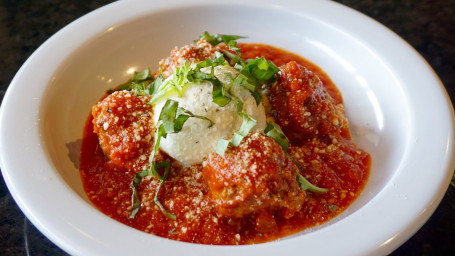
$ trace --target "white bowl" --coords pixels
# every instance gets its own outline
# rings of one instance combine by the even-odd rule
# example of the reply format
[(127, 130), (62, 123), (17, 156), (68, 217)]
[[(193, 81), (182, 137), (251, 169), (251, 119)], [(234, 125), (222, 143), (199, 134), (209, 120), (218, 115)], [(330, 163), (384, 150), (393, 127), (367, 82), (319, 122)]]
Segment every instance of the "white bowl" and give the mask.
[[(11, 193), (24, 213), (42, 233), (68, 253), (79, 255), (141, 255), (147, 253), (161, 255), (278, 255), (284, 253), (291, 255), (305, 253), (312, 255), (380, 255), (392, 251), (417, 231), (434, 211), (446, 190), (454, 167), (453, 146), (454, 126), (453, 109), (440, 81), (431, 68), (408, 44), (384, 27), (363, 15), (333, 2), (288, 0), (283, 1), (245, 0), (142, 1), (135, 0), (116, 2), (82, 17), (60, 31), (41, 46), (23, 65), (9, 87), (2, 104), (0, 120), (0, 151), (2, 172)], [(101, 213), (90, 203), (83, 190), (78, 170), (68, 156), (69, 148), (81, 138), (83, 127), (91, 107), (107, 89), (127, 80), (132, 69), (156, 68), (158, 60), (167, 55), (172, 47), (190, 43), (206, 30), (215, 33), (235, 34), (249, 36), (244, 42), (260, 42), (280, 47), (299, 54), (315, 63), (325, 70), (342, 92), (354, 139), (357, 144), (372, 154), (371, 175), (363, 193), (341, 216), (319, 227), (276, 241), (257, 245), (237, 246), (211, 246), (178, 242), (143, 233), (113, 220)]]

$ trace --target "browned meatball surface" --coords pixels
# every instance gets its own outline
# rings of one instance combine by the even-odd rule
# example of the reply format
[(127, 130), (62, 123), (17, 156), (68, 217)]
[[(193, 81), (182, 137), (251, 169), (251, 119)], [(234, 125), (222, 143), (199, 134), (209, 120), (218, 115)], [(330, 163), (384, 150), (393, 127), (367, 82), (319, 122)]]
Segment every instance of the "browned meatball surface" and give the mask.
[[(237, 148), (229, 147), (223, 156), (213, 152), (203, 164), (203, 177), (210, 190), (216, 209), (220, 215), (239, 218), (254, 213), (262, 219), (267, 218), (273, 220), (273, 214), (277, 212), (286, 219), (292, 217), (296, 211), (300, 210), (305, 198), (305, 192), (300, 189), (296, 180), (296, 166), (286, 155), (276, 142), (262, 133), (253, 133), (246, 137)], [(261, 222), (260, 218), (257, 222)]]
[(348, 124), (344, 114), (344, 109), (342, 104), (337, 104), (324, 87), (318, 76), (309, 70), (293, 61), (292, 61), (280, 67), (281, 71), (281, 75), (276, 84), (270, 88), (270, 93), (268, 97), (271, 107), (272, 114), (288, 138), (295, 143), (300, 143), (319, 134), (341, 135), (345, 137), (349, 137)]
[(186, 61), (190, 63), (197, 63), (206, 59), (215, 59), (215, 52), (220, 50), (226, 46), (213, 46), (203, 38), (202, 38), (194, 44), (187, 45), (180, 48), (176, 47), (172, 49), (169, 57), (162, 59), (159, 63), (159, 69), (162, 75), (166, 78), (170, 76), (173, 72), (176, 67), (180, 67)]
[(153, 108), (148, 103), (152, 97), (143, 95), (141, 96), (129, 91), (118, 91), (109, 95), (92, 108), (94, 132), (97, 133), (101, 147), (106, 156), (116, 165), (121, 168), (129, 168), (138, 169), (139, 166), (148, 162), (148, 158), (150, 154), (150, 150), (153, 145), (153, 139), (155, 127), (152, 120)]

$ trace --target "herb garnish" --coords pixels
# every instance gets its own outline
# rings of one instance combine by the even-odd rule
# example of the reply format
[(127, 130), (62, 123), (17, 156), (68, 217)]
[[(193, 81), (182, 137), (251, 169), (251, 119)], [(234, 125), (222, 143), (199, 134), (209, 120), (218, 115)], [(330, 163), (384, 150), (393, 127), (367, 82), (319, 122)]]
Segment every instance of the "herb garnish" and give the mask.
[(277, 79), (275, 75), (280, 71), (278, 67), (270, 61), (262, 57), (251, 60), (248, 60), (247, 63), (240, 71), (234, 82), (239, 84), (248, 89), (256, 100), (257, 105), (259, 105), (262, 99), (262, 97), (259, 92), (259, 88), (265, 84), (273, 83)]
[(149, 104), (154, 105), (162, 100), (173, 96), (177, 94), (180, 98), (182, 96), (186, 85), (188, 84), (188, 73), (190, 69), (189, 64), (186, 60), (181, 66), (176, 68), (174, 72), (170, 77), (163, 81), (157, 83), (151, 95), (153, 96)]
[(265, 84), (270, 84), (277, 80), (276, 74), (281, 70), (270, 60), (266, 60), (264, 57), (253, 59), (248, 59), (246, 65), (241, 55), (240, 49), (237, 45), (236, 40), (243, 37), (241, 36), (216, 34), (212, 36), (207, 32), (205, 32), (200, 36), (205, 38), (210, 43), (215, 46), (221, 43), (225, 43), (231, 51), (222, 51), (225, 56), (230, 59), (236, 69), (239, 70), (239, 75), (236, 77), (234, 82), (243, 86), (248, 89), (256, 100), (258, 106), (262, 99), (258, 89)]
[(328, 191), (329, 190), (325, 188), (321, 188), (316, 186), (311, 183), (306, 179), (297, 171), (296, 174), (296, 176), (300, 189), (304, 191), (308, 191), (316, 193), (324, 193)]
[[(279, 125), (273, 122), (269, 122), (267, 126), (264, 131), (267, 136), (273, 139), (280, 145), (287, 156), (291, 158), (291, 159), (296, 165), (300, 169), (302, 168), (291, 155), (287, 152), (289, 145), (289, 141), (281, 129)], [(308, 191), (318, 193), (324, 193), (328, 191), (328, 189), (318, 187), (312, 184), (300, 174), (298, 170), (296, 172), (296, 178), (299, 185), (300, 189), (304, 191)]]
[(247, 114), (248, 113), (243, 112), (243, 102), (239, 99), (237, 98), (238, 102), (237, 103), (237, 111), (238, 115), (242, 117), (242, 122), (241, 126), (237, 132), (235, 132), (233, 138), (229, 141), (224, 139), (220, 139), (217, 144), (216, 151), (216, 152), (221, 155), (225, 155), (224, 154), (228, 146), (236, 147), (240, 144), (244, 137), (246, 137), (254, 126), (257, 124), (257, 121)]
[(231, 35), (217, 34), (211, 35), (206, 31), (202, 33), (200, 37), (202, 38), (202, 37), (206, 39), (212, 46), (215, 46), (221, 43), (225, 43), (228, 46), (230, 46), (231, 42), (235, 42), (235, 40), (243, 38), (247, 38), (243, 36)]
[[(216, 52), (217, 59), (208, 59), (198, 63), (192, 69), (187, 61), (184, 62), (182, 66), (176, 68), (173, 74), (167, 79), (158, 83), (155, 83), (153, 90), (155, 90), (151, 94), (153, 97), (149, 104), (154, 105), (164, 99), (177, 95), (180, 97), (183, 95), (185, 90), (191, 83), (200, 84), (204, 81), (212, 82), (213, 88), (213, 93), (212, 91), (213, 102), (222, 107), (228, 104), (231, 99), (225, 95), (226, 93), (225, 85), (214, 75), (214, 69), (216, 66), (229, 65), (220, 52)], [(200, 71), (205, 68), (210, 68), (210, 73), (206, 72)]]
[(236, 39), (245, 38), (244, 36), (230, 35), (216, 34), (212, 36), (207, 31), (203, 33), (202, 33), (200, 37), (200, 38), (204, 38), (213, 46), (215, 46), (221, 43), (223, 43), (227, 46), (230, 51), (224, 50), (222, 50), (222, 52), (227, 58), (231, 60), (235, 68), (235, 64), (239, 64), (244, 65), (244, 61), (242, 57), (241, 56), (240, 49), (237, 45)]
[(281, 129), (279, 125), (271, 121), (268, 124), (264, 130), (264, 133), (269, 137), (275, 140), (282, 148), (284, 152), (287, 152), (289, 145), (289, 141)]
[[(149, 69), (145, 69), (145, 70), (138, 72), (134, 72), (132, 77), (130, 80), (114, 89), (109, 89), (106, 93), (110, 94), (116, 91), (129, 90), (138, 90), (142, 92), (151, 85), (153, 85), (153, 83), (155, 79), (152, 77)], [(141, 95), (144, 93), (139, 93), (137, 94)]]
[[(214, 68), (218, 66), (225, 65), (230, 65), (219, 52), (215, 52), (217, 58), (215, 60), (207, 59), (197, 64), (194, 69), (189, 72), (187, 77), (188, 81), (193, 82), (199, 84), (204, 81), (210, 81), (213, 87), (212, 92), (212, 101), (221, 107), (223, 107), (231, 101), (230, 97), (226, 96), (226, 89), (224, 84), (215, 76), (214, 72)], [(200, 71), (204, 68), (210, 68), (210, 73)]]

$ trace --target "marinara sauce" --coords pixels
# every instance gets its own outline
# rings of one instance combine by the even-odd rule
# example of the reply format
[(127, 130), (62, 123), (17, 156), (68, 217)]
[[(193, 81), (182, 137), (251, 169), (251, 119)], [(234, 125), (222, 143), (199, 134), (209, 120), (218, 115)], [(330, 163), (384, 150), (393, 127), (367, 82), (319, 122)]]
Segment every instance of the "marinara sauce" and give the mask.
[[(278, 123), (290, 140), (289, 154), (298, 166), (300, 174), (316, 186), (328, 189), (325, 193), (306, 192), (301, 208), (290, 218), (285, 218), (280, 215), (275, 216), (276, 227), (258, 230), (255, 225), (254, 213), (240, 218), (232, 218), (220, 215), (217, 211), (202, 173), (202, 164), (184, 167), (161, 151), (158, 157), (163, 160), (167, 158), (172, 163), (168, 179), (159, 193), (158, 198), (165, 208), (177, 216), (175, 220), (166, 217), (154, 201), (155, 193), (160, 181), (152, 177), (144, 178), (137, 189), (142, 203), (140, 210), (134, 218), (129, 218), (132, 208), (132, 194), (131, 183), (134, 175), (148, 163), (148, 159), (142, 156), (149, 154), (151, 148), (141, 149), (142, 154), (129, 153), (124, 165), (120, 163), (122, 158), (115, 158), (114, 162), (104, 154), (99, 137), (95, 134), (91, 115), (87, 120), (84, 131), (81, 155), (80, 173), (86, 194), (91, 201), (100, 211), (114, 219), (139, 230), (159, 236), (187, 242), (219, 245), (262, 243), (280, 238), (326, 222), (344, 211), (360, 194), (368, 179), (371, 160), (369, 154), (357, 147), (350, 139), (347, 123), (342, 120), (332, 120), (333, 126), (342, 127), (335, 132), (328, 126), (319, 126), (318, 130), (300, 130), (296, 127), (299, 121), (290, 120), (297, 108), (302, 104), (307, 104), (311, 108), (326, 108), (323, 96), (321, 105), (302, 98), (299, 83), (290, 78), (302, 71), (301, 65), (317, 75), (335, 105), (342, 104), (342, 98), (339, 92), (328, 76), (319, 68), (310, 62), (294, 54), (267, 45), (240, 43), (242, 56), (246, 59), (262, 56), (276, 64), (288, 77), (280, 77), (283, 88), (271, 88), (265, 101), (267, 116)], [(308, 120), (310, 125), (322, 121), (323, 116)], [(137, 145), (118, 145), (130, 149)], [(147, 111), (154, 110), (140, 109), (141, 116)], [(286, 105), (289, 109), (283, 109), (282, 105)]]

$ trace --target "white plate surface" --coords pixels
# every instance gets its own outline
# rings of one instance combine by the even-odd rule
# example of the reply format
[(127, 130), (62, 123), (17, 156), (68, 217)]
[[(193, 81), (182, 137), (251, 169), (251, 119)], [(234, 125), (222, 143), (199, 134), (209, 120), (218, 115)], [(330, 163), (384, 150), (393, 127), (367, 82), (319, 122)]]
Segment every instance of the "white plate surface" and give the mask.
[[(74, 255), (208, 255), (301, 255), (381, 255), (392, 251), (417, 231), (434, 211), (445, 193), (454, 167), (453, 148), (454, 119), (452, 106), (442, 84), (429, 65), (404, 41), (381, 25), (365, 16), (341, 5), (329, 1), (269, 0), (234, 0), (212, 1), (208, 0), (146, 1), (132, 0), (117, 2), (97, 10), (77, 20), (60, 31), (43, 44), (24, 64), (13, 80), (3, 100), (0, 117), (0, 160), (2, 172), (11, 193), (22, 210), (38, 229), (61, 248)], [(322, 226), (271, 243), (243, 246), (217, 246), (199, 245), (168, 240), (141, 232), (110, 219), (101, 213), (90, 203), (83, 190), (78, 170), (70, 160), (69, 148), (81, 139), (83, 127), (92, 105), (110, 88), (128, 79), (131, 71), (157, 67), (158, 60), (168, 55), (170, 48), (190, 43), (206, 30), (214, 33), (235, 34), (249, 36), (244, 42), (258, 42), (273, 45), (297, 53), (318, 65), (330, 76), (342, 93), (354, 140), (372, 155), (372, 168), (369, 182), (358, 200), (342, 215)]]

